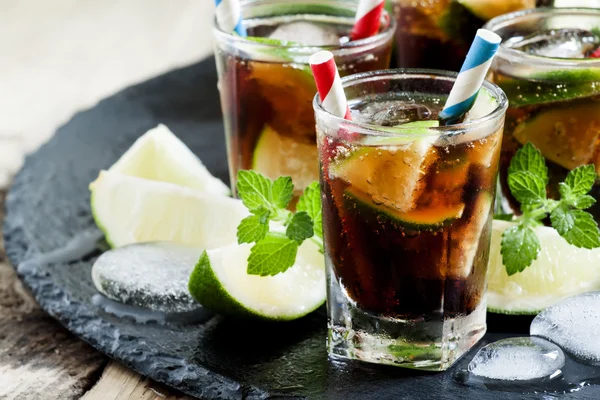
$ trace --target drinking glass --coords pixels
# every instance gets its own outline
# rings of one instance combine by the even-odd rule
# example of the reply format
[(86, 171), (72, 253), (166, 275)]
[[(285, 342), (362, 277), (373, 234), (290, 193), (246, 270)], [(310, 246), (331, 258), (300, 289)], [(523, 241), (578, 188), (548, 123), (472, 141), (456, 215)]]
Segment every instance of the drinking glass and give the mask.
[[(493, 81), (505, 91), (509, 100), (500, 167), (500, 179), (502, 190), (502, 201), (498, 205), (502, 212), (520, 214), (519, 204), (509, 191), (507, 181), (508, 167), (515, 152), (523, 145), (529, 142), (538, 148), (547, 161), (549, 179), (548, 194), (550, 198), (559, 198), (559, 185), (574, 168), (587, 164), (595, 165), (596, 171), (600, 172), (600, 58), (584, 58), (600, 48), (600, 38), (597, 31), (600, 27), (600, 9), (588, 9), (546, 8), (504, 15), (489, 22), (485, 27), (500, 35), (504, 40), (492, 65)], [(589, 210), (600, 223), (600, 206), (597, 202)], [(590, 194), (598, 200), (600, 196), (600, 185), (595, 184)]]
[(352, 121), (341, 119), (324, 110), (317, 95), (314, 101), (320, 164), (325, 258), (328, 281), (328, 352), (334, 358), (353, 359), (427, 370), (445, 370), (480, 339), (486, 331), (486, 275), (489, 253), (492, 216), (504, 118), (508, 100), (495, 84), (485, 82), (470, 116), (464, 123), (438, 128), (436, 118), (455, 81), (455, 73), (426, 70), (388, 70), (358, 74), (342, 79), (353, 117)]
[[(341, 75), (386, 68), (390, 61), (395, 23), (386, 12), (382, 14), (379, 33), (366, 39), (351, 41), (348, 36), (354, 22), (355, 6), (343, 0), (299, 0), (291, 2), (283, 0), (242, 1), (243, 19), (249, 37), (241, 37), (221, 30), (216, 23), (213, 30), (216, 41), (215, 49), (220, 93), (226, 136), (231, 183), (235, 192), (237, 170), (253, 169), (273, 179), (283, 176), (292, 176), (297, 197), (310, 182), (318, 179), (318, 167), (314, 113), (312, 109), (312, 101), (316, 88), (308, 61), (311, 54), (322, 49), (330, 50), (335, 56)], [(272, 38), (288, 38), (281, 41)]]

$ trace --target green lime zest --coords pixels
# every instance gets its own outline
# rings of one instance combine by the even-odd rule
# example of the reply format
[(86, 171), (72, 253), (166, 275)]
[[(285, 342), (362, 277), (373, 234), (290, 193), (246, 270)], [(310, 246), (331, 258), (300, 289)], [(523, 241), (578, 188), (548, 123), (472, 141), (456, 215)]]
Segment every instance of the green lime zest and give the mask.
[(249, 36), (244, 38), (248, 40), (257, 43), (264, 44), (274, 46), (288, 47), (293, 46), (297, 47), (304, 46), (302, 43), (292, 41), (282, 40), (272, 38), (262, 37)]

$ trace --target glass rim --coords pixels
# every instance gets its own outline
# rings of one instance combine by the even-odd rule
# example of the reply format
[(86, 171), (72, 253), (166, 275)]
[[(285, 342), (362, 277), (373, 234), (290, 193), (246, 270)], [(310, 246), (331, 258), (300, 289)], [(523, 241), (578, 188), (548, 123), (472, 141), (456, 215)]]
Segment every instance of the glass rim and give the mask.
[[(321, 50), (326, 50), (331, 52), (336, 56), (355, 51), (362, 51), (368, 48), (380, 45), (392, 39), (396, 29), (396, 21), (384, 7), (380, 20), (380, 26), (387, 24), (386, 29), (370, 37), (353, 41), (338, 45), (318, 46), (288, 46), (284, 47), (290, 54), (303, 55), (310, 55)], [(259, 50), (272, 49), (280, 49), (283, 47), (273, 43), (259, 42), (248, 39), (223, 30), (219, 26), (215, 15), (213, 19), (213, 34), (218, 41), (226, 40), (234, 44), (242, 44), (246, 46), (251, 46)], [(300, 4), (304, 3), (321, 5), (326, 4), (339, 5), (340, 9), (349, 10), (356, 10), (355, 6), (343, 0), (295, 0), (293, 4)], [(243, 0), (240, 5), (242, 9), (263, 5), (283, 3), (289, 5), (289, 1), (283, 0)], [(322, 15), (316, 14), (304, 13), (304, 15)]]
[[(541, 7), (513, 12), (496, 17), (487, 22), (483, 27), (496, 33), (500, 29), (528, 21), (531, 17), (566, 16), (598, 17), (600, 21), (600, 9), (578, 7), (564, 8)], [(600, 68), (600, 59), (588, 58), (559, 58), (547, 57), (525, 53), (525, 52), (507, 47), (502, 43), (495, 57), (511, 61), (514, 63), (526, 63), (530, 65), (551, 67), (555, 67), (563, 69), (588, 69), (591, 67), (596, 67)]]
[[(446, 137), (479, 129), (483, 123), (496, 123), (498, 119), (503, 119), (508, 106), (508, 98), (499, 86), (486, 80), (482, 86), (490, 92), (498, 102), (496, 108), (485, 116), (458, 124), (428, 128), (432, 132), (430, 136)], [(392, 79), (399, 76), (403, 79), (425, 78), (434, 80), (441, 79), (455, 81), (458, 73), (444, 70), (428, 69), (401, 68), (372, 71), (350, 75), (341, 79), (344, 88), (354, 84), (383, 79)], [(401, 126), (395, 127), (389, 127), (348, 120), (330, 113), (322, 107), (318, 92), (313, 99), (313, 107), (316, 113), (324, 115), (330, 120), (356, 133), (373, 136), (396, 137), (409, 137), (414, 138), (414, 128)], [(426, 136), (419, 133), (420, 137)]]

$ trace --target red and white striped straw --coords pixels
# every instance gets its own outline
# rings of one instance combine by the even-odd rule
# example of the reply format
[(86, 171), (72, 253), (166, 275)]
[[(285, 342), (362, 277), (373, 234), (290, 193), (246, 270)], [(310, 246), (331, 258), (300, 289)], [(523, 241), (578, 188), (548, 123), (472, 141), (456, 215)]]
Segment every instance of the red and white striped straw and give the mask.
[(381, 14), (384, 6), (384, 0), (360, 0), (358, 4), (357, 11), (355, 18), (355, 22), (351, 34), (351, 39), (356, 40), (363, 39), (375, 35), (379, 30)]
[(336, 64), (332, 53), (328, 51), (319, 51), (311, 56), (309, 60), (321, 102), (323, 108), (328, 112), (336, 116), (349, 120), (351, 119), (351, 115)]

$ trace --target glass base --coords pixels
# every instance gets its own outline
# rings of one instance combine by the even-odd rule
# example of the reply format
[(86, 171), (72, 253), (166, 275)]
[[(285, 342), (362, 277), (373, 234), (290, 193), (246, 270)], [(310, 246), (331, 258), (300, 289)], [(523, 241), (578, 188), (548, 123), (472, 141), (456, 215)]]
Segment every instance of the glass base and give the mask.
[[(441, 313), (413, 320), (404, 320), (379, 316), (362, 311), (349, 302), (337, 283), (329, 286), (338, 286), (334, 289), (330, 287), (329, 298), (329, 313), (327, 345), (330, 356), (337, 359), (342, 358), (430, 371), (444, 371), (450, 367), (482, 338), (486, 331), (486, 303), (484, 299), (475, 310), (468, 315), (461, 315), (453, 317), (444, 317)], [(332, 308), (332, 300), (336, 303)]]

